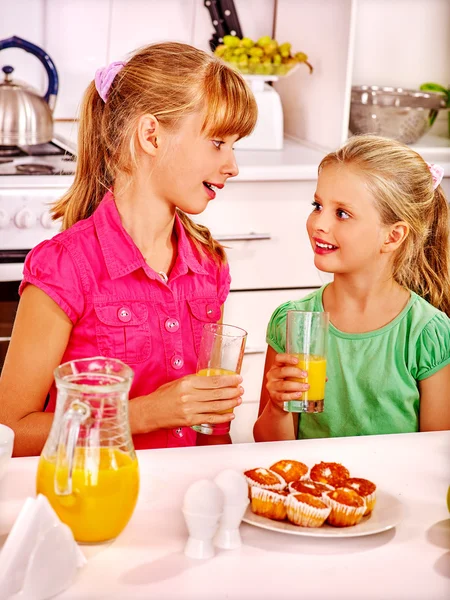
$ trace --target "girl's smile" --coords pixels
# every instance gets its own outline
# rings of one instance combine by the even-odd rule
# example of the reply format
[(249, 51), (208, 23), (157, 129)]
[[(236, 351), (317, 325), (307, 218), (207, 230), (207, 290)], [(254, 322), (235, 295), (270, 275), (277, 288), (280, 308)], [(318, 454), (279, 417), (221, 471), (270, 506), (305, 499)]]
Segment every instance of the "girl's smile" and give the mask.
[(315, 243), (315, 247), (314, 245), (313, 249), (316, 254), (322, 255), (329, 254), (339, 249), (338, 248), (338, 247), (334, 245), (329, 243), (324, 240), (313, 236), (313, 240)]

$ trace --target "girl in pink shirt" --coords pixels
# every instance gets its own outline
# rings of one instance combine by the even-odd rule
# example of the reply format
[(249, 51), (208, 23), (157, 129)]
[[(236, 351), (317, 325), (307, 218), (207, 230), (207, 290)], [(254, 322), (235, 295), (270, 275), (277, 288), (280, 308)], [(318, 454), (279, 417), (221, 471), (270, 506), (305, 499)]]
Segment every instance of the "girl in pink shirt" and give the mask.
[(15, 429), (15, 455), (39, 454), (49, 433), (55, 407), (54, 370), (60, 363), (79, 358), (100, 355), (117, 358), (131, 366), (135, 374), (130, 394), (129, 415), (135, 448), (152, 448), (226, 442), (230, 438), (197, 435), (189, 426), (204, 423), (225, 423), (235, 415), (218, 413), (241, 404), (241, 376), (199, 377), (194, 376), (203, 323), (221, 320), (221, 308), (229, 292), (230, 278), (225, 251), (206, 228), (195, 224), (186, 214), (200, 214), (228, 179), (239, 174), (233, 153), (233, 143), (253, 130), (257, 112), (255, 100), (241, 76), (216, 58), (186, 44), (162, 43), (149, 46), (135, 53), (127, 63), (114, 63), (98, 72), (86, 91), (80, 120), (77, 167), (74, 184), (53, 209), (54, 218), (62, 218), (63, 232), (40, 244), (27, 257), (20, 291), (21, 297), (0, 386), (0, 420)]

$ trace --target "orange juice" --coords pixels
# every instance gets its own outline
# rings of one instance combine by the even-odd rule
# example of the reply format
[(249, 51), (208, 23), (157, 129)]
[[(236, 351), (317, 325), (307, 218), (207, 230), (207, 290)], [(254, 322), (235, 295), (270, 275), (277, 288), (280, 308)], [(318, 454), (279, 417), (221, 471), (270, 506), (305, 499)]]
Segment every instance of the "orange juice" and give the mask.
[(112, 448), (104, 447), (100, 448), (76, 448), (72, 478), (72, 493), (68, 495), (56, 495), (54, 488), (55, 474), (64, 477), (68, 472), (56, 472), (55, 459), (49, 460), (41, 456), (38, 466), (36, 488), (38, 493), (45, 495), (61, 520), (71, 528), (76, 541), (87, 543), (97, 543), (115, 538), (125, 527), (134, 511), (139, 489), (138, 461), (122, 451)]
[(323, 400), (325, 395), (326, 367), (326, 360), (323, 356), (313, 355), (298, 354), (299, 359), (297, 365), (298, 368), (307, 372), (308, 376), (304, 379), (300, 378), (299, 379), (295, 378), (294, 381), (298, 381), (304, 383), (308, 383), (310, 386), (309, 390), (302, 394), (302, 399), (309, 401), (316, 401)]
[[(225, 369), (219, 368), (205, 368), (205, 369), (198, 370), (197, 375), (202, 376), (212, 376), (229, 375), (233, 375), (237, 374), (233, 371)], [(229, 409), (223, 411), (217, 414), (233, 413), (233, 409)]]

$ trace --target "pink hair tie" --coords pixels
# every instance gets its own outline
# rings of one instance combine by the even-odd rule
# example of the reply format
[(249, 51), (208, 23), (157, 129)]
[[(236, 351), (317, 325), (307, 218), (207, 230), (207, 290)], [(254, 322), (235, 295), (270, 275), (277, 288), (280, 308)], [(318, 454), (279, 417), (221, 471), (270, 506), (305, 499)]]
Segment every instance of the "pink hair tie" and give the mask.
[(114, 79), (120, 70), (124, 67), (125, 63), (120, 61), (116, 61), (105, 67), (98, 69), (95, 74), (95, 86), (99, 95), (105, 103), (108, 97), (110, 87)]
[(440, 184), (442, 180), (444, 174), (444, 170), (442, 166), (431, 163), (426, 163), (430, 171), (432, 177), (433, 183), (433, 189), (435, 190)]

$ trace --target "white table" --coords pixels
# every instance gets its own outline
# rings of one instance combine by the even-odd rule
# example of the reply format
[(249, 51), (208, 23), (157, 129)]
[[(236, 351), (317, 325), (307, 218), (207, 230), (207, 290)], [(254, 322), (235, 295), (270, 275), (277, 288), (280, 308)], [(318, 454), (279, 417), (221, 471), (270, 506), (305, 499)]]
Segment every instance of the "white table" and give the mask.
[[(450, 432), (410, 434), (194, 448), (139, 451), (141, 490), (136, 510), (126, 529), (114, 542), (99, 546), (81, 546), (89, 562), (80, 572), (76, 583), (57, 598), (77, 600), (145, 598), (159, 600), (207, 600), (232, 599), (240, 600), (339, 599), (436, 600), (450, 597), (450, 520), (445, 501), (450, 478)], [(404, 505), (404, 518), (396, 528), (376, 535), (346, 539), (307, 538), (268, 531), (242, 523), (241, 528), (243, 547), (234, 551), (217, 550), (215, 557), (206, 561), (198, 561), (184, 557), (183, 550), (187, 535), (180, 508), (184, 492), (193, 480), (212, 477), (224, 468), (244, 469), (269, 465), (281, 458), (296, 458), (310, 465), (321, 460), (343, 462), (355, 476), (362, 476), (377, 482), (378, 488), (398, 497)], [(0, 486), (0, 547), (4, 541), (27, 496), (33, 495), (37, 458), (14, 458)]]

